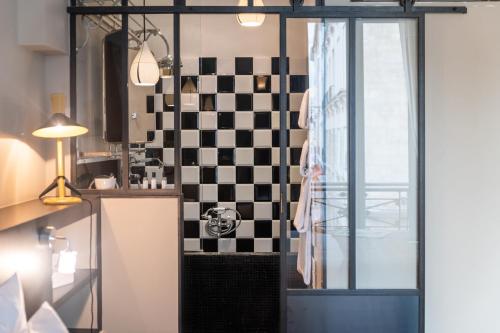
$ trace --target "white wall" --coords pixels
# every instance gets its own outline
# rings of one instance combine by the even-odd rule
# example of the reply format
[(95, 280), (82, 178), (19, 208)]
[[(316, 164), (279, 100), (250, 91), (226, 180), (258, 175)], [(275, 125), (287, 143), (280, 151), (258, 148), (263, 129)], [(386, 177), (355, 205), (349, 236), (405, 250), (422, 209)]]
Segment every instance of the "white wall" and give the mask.
[(488, 3), (469, 6), (468, 15), (429, 15), (427, 21), (426, 65), (427, 161), (427, 194), (426, 280), (427, 284), (426, 321), (427, 333), (449, 333), (500, 332), (498, 313), (500, 306), (500, 218), (498, 210), (500, 199), (500, 5)]

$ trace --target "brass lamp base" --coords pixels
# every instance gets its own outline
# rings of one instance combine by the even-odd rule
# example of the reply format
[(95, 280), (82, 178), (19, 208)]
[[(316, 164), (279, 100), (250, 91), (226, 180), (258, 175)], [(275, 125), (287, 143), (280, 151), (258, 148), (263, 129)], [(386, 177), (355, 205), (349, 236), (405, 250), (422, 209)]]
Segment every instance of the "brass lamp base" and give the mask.
[(62, 197), (48, 197), (42, 198), (42, 202), (47, 205), (68, 205), (80, 203), (82, 202), (82, 199), (78, 197), (64, 196)]

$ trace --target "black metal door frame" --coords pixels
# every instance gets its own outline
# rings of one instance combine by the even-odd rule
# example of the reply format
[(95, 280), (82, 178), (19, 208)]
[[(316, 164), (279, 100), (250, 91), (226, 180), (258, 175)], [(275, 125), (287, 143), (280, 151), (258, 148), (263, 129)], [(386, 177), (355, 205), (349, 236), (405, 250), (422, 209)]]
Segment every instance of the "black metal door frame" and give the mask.
[[(186, 6), (185, 0), (174, 0), (174, 6), (127, 6), (129, 0), (121, 0), (121, 6), (77, 7), (76, 0), (72, 0), (67, 10), (70, 16), (70, 95), (71, 117), (75, 120), (77, 115), (76, 32), (76, 18), (81, 15), (102, 15), (117, 14), (122, 15), (122, 26), (127, 27), (129, 14), (174, 14), (174, 58), (175, 144), (175, 177), (176, 189), (167, 193), (153, 193), (149, 191), (132, 190), (116, 191), (109, 195), (133, 197), (176, 194), (181, 196), (180, 183), (181, 176), (180, 157), (180, 24), (181, 14), (217, 14), (262, 13), (279, 15), (280, 33), (279, 47), (280, 87), (280, 205), (280, 243), (281, 267), (280, 296), (281, 332), (286, 332), (287, 316), (287, 295), (323, 296), (328, 295), (350, 295), (354, 296), (371, 295), (413, 295), (419, 297), (420, 314), (419, 319), (420, 333), (424, 332), (425, 298), (425, 195), (424, 191), (425, 177), (425, 13), (460, 13), (465, 14), (468, 8), (453, 6), (413, 6), (412, 0), (403, 0), (399, 6), (325, 6), (323, 0), (316, 0), (316, 6), (300, 6), (296, 0), (289, 6), (276, 6), (254, 7), (253, 0), (249, 0), (247, 7), (231, 6)], [(351, 61), (355, 54), (355, 20), (361, 18), (412, 18), (418, 20), (418, 184), (417, 197), (418, 245), (418, 289), (404, 290), (362, 290), (356, 288), (356, 277), (355, 262), (356, 258), (355, 189), (355, 172), (356, 168), (355, 149), (355, 61)], [(286, 55), (287, 51), (286, 34), (287, 18), (340, 18), (348, 20), (349, 60), (348, 64), (349, 114), (348, 121), (349, 141), (349, 288), (345, 290), (323, 289), (289, 290), (287, 284), (287, 237), (286, 222), (288, 213), (287, 196), (287, 131), (286, 127), (287, 107), (286, 84)], [(121, 125), (124, 129), (123, 156), (123, 168), (128, 170), (128, 112), (124, 113)], [(182, 310), (183, 246), (180, 244), (180, 300), (179, 306)], [(71, 147), (72, 175), (76, 175), (76, 140), (72, 138)], [(102, 329), (102, 298), (98, 297), (99, 329)], [(128, 99), (127, 86), (122, 88), (124, 106), (127, 111)], [(128, 76), (127, 59), (124, 58), (122, 71)], [(122, 47), (127, 48), (127, 37), (125, 33), (122, 39)], [(179, 223), (182, 232), (183, 223), (181, 208)], [(180, 313), (179, 326), (182, 331), (182, 314)], [(178, 242), (183, 243), (181, 231)]]

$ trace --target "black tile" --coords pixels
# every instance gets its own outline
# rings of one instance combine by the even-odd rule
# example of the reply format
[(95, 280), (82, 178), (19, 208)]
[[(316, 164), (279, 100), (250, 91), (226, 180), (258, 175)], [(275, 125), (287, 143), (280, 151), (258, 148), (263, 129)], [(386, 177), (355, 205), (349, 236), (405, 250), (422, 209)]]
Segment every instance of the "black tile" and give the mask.
[[(272, 183), (275, 184), (279, 184), (280, 182), (280, 166), (272, 166)], [(291, 167), (287, 166), (287, 183), (291, 182), (290, 181), (290, 168)]]
[(236, 130), (236, 147), (253, 147), (253, 132), (250, 130)]
[(175, 167), (171, 166), (165, 166), (163, 169), (163, 176), (166, 177), (168, 185), (169, 184), (174, 184), (175, 180)]
[(257, 129), (271, 129), (272, 126), (271, 121), (271, 112), (255, 112), (254, 115), (254, 128)]
[(218, 117), (217, 122), (218, 120), (218, 129), (234, 129), (235, 119), (234, 112), (218, 112), (217, 117)]
[(262, 220), (260, 221), (254, 221), (254, 237), (257, 238), (272, 238), (272, 221), (270, 220)]
[(254, 200), (257, 202), (267, 202), (272, 201), (272, 185), (270, 184), (255, 184), (254, 187)]
[[(278, 130), (272, 130), (272, 147), (279, 147), (280, 145), (280, 131)], [(290, 133), (287, 129), (287, 146), (289, 146), (290, 142)]]
[(217, 207), (217, 202), (201, 202), (200, 207), (200, 216), (206, 213), (209, 209)]
[(255, 75), (254, 78), (254, 93), (271, 93), (271, 76), (269, 75)]
[(197, 148), (182, 148), (182, 165), (185, 166), (194, 166), (198, 165), (198, 155), (199, 149)]
[(300, 195), (301, 184), (291, 184), (290, 187), (291, 187), (290, 196), (290, 201), (295, 201), (293, 202), (299, 201)]
[[(272, 96), (272, 111), (280, 111), (280, 94), (278, 93), (273, 93)], [(286, 108), (284, 109), (288, 109), (290, 98), (289, 94), (287, 94), (287, 101)]]
[(272, 219), (275, 220), (279, 220), (280, 218), (280, 202), (273, 202), (272, 205)]
[(217, 182), (217, 178), (216, 167), (206, 167), (202, 166), (200, 169), (200, 183), (203, 184), (216, 184)]
[(234, 148), (219, 148), (218, 151), (218, 165), (234, 165)]
[(162, 112), (155, 112), (155, 125), (156, 125), (155, 129), (158, 130), (162, 130), (163, 128), (163, 116)]
[(198, 92), (198, 76), (182, 76), (181, 79), (181, 91), (182, 93), (186, 93), (193, 94)]
[(254, 250), (254, 240), (252, 239), (236, 239), (236, 252), (253, 252)]
[(156, 84), (155, 87), (155, 93), (160, 94), (163, 92), (163, 80), (160, 78)]
[(290, 92), (293, 93), (304, 93), (308, 87), (308, 76), (306, 75), (290, 75)]
[(216, 94), (200, 94), (199, 97), (199, 107), (200, 111), (216, 111), (216, 109), (217, 101), (216, 103), (217, 98)]
[(184, 238), (199, 238), (200, 236), (200, 222), (195, 220), (191, 221), (187, 220), (188, 221), (184, 221)]
[(198, 202), (199, 200), (199, 185), (182, 185), (182, 191), (184, 198), (185, 201), (190, 202)]
[(148, 158), (153, 158), (162, 159), (163, 157), (163, 149), (161, 148), (146, 148), (145, 157)]
[(146, 96), (147, 109), (147, 113), (154, 113), (154, 96)]
[(236, 183), (239, 184), (253, 184), (253, 167), (245, 166), (236, 166)]
[(252, 75), (253, 73), (253, 58), (251, 57), (236, 57), (235, 60), (235, 74), (238, 75)]
[(163, 147), (166, 148), (174, 148), (174, 130), (163, 130)]
[[(274, 75), (278, 75), (280, 74), (279, 67), (279, 57), (272, 57), (272, 74)], [(287, 56), (287, 74), (289, 74), (289, 59)]]
[(201, 242), (201, 246), (204, 252), (218, 252), (218, 239), (202, 239)]
[(131, 166), (130, 169), (131, 174), (135, 174), (140, 176), (140, 179), (141, 183), (145, 175), (145, 167), (143, 166)]
[(272, 251), (275, 252), (280, 252), (280, 239), (278, 238), (273, 238), (272, 241)]
[(221, 238), (236, 238), (236, 230), (234, 230), (228, 234), (221, 236)]
[(298, 120), (299, 118), (300, 112), (292, 111), (290, 113), (289, 111), (290, 119), (290, 128), (293, 129), (298, 129), (300, 128), (298, 124)]
[(164, 94), (163, 97), (163, 111), (166, 112), (173, 112), (175, 108), (174, 98), (174, 94)]
[(203, 57), (199, 59), (200, 70), (199, 71), (201, 75), (213, 75), (217, 74), (217, 58), (213, 57)]
[(221, 202), (234, 202), (235, 200), (235, 185), (233, 184), (219, 184), (218, 187), (218, 201)]
[(200, 147), (216, 147), (216, 131), (214, 130), (204, 130), (200, 131)]
[(235, 94), (236, 111), (253, 111), (253, 95), (251, 94)]
[(232, 75), (223, 75), (217, 77), (217, 89), (218, 93), (234, 93), (235, 89), (235, 77)]
[(236, 203), (236, 209), (241, 215), (242, 220), (253, 220), (254, 218), (254, 204), (252, 203)]
[(290, 165), (300, 165), (300, 160), (301, 152), (302, 148), (290, 148)]
[(198, 112), (182, 112), (181, 115), (181, 129), (198, 129)]
[(254, 165), (271, 165), (272, 163), (272, 152), (271, 148), (255, 148), (254, 151)]
[(155, 137), (155, 131), (147, 131), (147, 141), (150, 142), (154, 141)]

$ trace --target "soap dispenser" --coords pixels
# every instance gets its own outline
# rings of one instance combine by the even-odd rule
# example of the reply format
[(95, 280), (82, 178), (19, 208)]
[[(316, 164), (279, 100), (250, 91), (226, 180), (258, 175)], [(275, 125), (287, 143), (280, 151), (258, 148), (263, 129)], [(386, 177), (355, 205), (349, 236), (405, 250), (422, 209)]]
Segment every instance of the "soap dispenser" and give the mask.
[(157, 189), (157, 185), (156, 174), (155, 172), (152, 172), (151, 184), (151, 188), (152, 190), (156, 190)]

